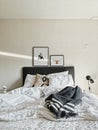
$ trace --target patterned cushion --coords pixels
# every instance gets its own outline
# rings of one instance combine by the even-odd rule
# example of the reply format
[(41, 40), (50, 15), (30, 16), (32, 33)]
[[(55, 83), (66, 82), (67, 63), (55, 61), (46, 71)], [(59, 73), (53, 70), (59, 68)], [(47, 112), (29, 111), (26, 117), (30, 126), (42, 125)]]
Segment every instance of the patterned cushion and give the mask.
[(40, 86), (38, 87), (45, 86), (49, 86), (49, 77), (48, 79), (46, 75), (43, 75), (37, 74), (35, 80), (34, 86)]

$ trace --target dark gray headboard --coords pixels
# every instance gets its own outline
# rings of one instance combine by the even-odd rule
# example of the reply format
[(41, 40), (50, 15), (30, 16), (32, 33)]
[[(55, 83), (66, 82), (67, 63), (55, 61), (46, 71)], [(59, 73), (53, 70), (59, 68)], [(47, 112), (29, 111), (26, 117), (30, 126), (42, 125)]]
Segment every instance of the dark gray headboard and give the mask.
[(61, 72), (65, 71), (69, 71), (69, 74), (72, 74), (73, 79), (75, 82), (75, 71), (73, 66), (66, 66), (62, 67), (23, 67), (23, 83), (24, 85), (25, 78), (27, 74), (31, 74), (34, 75), (38, 73), (38, 74), (42, 74), (43, 76), (43, 74), (47, 75), (47, 74)]

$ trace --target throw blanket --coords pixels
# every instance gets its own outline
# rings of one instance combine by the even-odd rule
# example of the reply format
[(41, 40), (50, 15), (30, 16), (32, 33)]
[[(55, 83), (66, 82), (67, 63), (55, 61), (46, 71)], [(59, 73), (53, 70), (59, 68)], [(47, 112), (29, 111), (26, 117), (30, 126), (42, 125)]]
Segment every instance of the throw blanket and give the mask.
[(81, 101), (82, 97), (82, 91), (77, 85), (75, 88), (70, 86), (65, 87), (62, 91), (61, 89), (61, 91), (54, 94), (49, 95), (45, 100), (45, 105), (49, 110), (55, 114), (57, 118), (59, 118), (63, 117), (68, 118), (68, 117), (77, 115), (78, 114), (74, 112), (74, 108), (76, 104), (77, 106), (82, 100)]

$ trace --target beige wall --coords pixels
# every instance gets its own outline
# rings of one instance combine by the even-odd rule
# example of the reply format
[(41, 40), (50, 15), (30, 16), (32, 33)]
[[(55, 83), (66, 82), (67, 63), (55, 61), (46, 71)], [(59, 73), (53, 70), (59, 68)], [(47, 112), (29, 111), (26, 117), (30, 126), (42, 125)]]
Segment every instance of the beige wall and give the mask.
[(38, 18), (43, 19), (77, 19), (88, 19), (97, 18), (98, 20), (98, 0), (64, 0), (0, 0), (0, 18), (6, 18), (10, 19), (17, 18), (29, 19), (27, 18), (36, 19)]
[[(89, 74), (94, 78), (95, 82), (92, 86), (92, 91), (96, 93), (98, 93), (98, 68), (97, 70), (98, 64), (98, 54), (97, 50), (98, 46), (98, 21), (86, 20), (27, 20), (23, 19), (25, 20), (0, 20), (0, 51), (4, 52), (8, 52), (17, 54), (26, 55), (31, 57), (32, 55), (32, 47), (35, 46), (49, 46), (49, 53), (52, 54), (64, 54), (65, 63), (65, 67), (67, 65), (71, 65), (75, 66), (76, 84), (80, 86), (83, 90), (88, 88), (86, 79), (85, 78), (86, 75)], [(0, 55), (0, 87), (2, 87), (2, 85), (7, 85), (8, 89), (15, 88), (21, 86), (22, 82), (21, 75), (22, 77), (21, 71), (22, 67), (27, 66), (32, 66), (32, 61), (31, 59), (27, 59), (12, 57)]]

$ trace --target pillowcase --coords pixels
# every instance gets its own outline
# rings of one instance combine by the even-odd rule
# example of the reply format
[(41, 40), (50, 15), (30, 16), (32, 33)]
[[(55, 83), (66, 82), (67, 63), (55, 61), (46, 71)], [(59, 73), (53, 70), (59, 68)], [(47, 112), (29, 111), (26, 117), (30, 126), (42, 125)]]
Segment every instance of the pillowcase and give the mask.
[(69, 74), (68, 77), (68, 79), (65, 85), (66, 86), (74, 86), (75, 84), (75, 83), (71, 74)]
[(40, 87), (45, 86), (49, 86), (49, 78), (45, 75), (36, 74), (36, 76), (34, 86)]
[(67, 75), (56, 75), (55, 77), (55, 75), (49, 78), (49, 85), (52, 86), (53, 86), (59, 89), (62, 89), (67, 86), (73, 86), (74, 84), (74, 82), (71, 74)]
[(56, 76), (57, 74), (57, 76), (68, 75), (69, 72), (67, 71), (62, 71), (64, 72), (52, 73), (47, 75), (48, 79), (49, 78), (52, 76)]
[(25, 77), (24, 87), (32, 87), (34, 85), (35, 81), (36, 75), (33, 75), (27, 74), (26, 79)]

